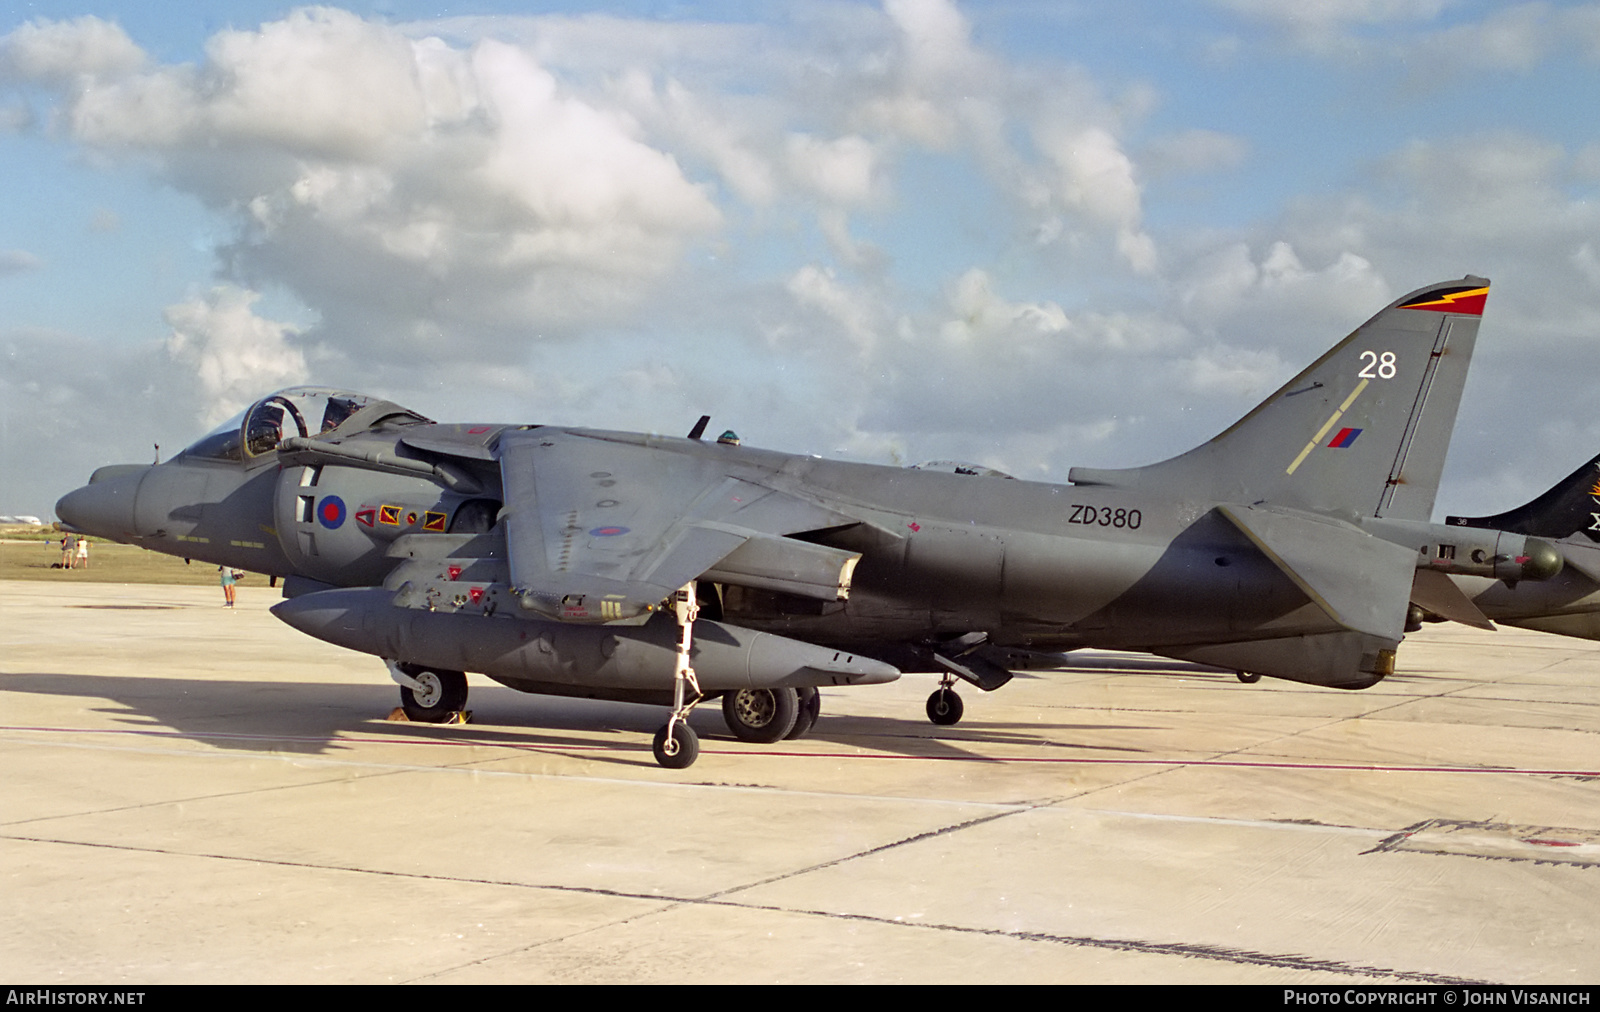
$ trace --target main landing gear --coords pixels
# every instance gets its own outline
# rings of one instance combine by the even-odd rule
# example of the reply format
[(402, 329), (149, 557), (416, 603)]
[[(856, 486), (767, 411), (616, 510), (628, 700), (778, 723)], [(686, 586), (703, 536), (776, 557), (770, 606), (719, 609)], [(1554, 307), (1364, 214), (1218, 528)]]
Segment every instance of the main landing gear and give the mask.
[(939, 687), (928, 698), (925, 709), (929, 720), (936, 725), (947, 726), (954, 725), (960, 721), (964, 713), (964, 705), (960, 696), (953, 690), (954, 677), (947, 672), (941, 679)]
[(722, 697), (723, 714), (730, 731), (742, 741), (760, 744), (768, 744), (801, 738), (811, 730), (820, 714), (821, 703), (820, 692), (814, 687), (793, 688), (766, 688), (737, 690), (724, 693)]
[(809, 733), (820, 715), (821, 705), (820, 691), (814, 687), (803, 687), (796, 690), (799, 704), (795, 725), (785, 736), (785, 740), (799, 739)]
[(791, 734), (798, 720), (800, 705), (797, 691), (791, 688), (737, 689), (722, 695), (723, 714), (730, 731), (742, 741), (761, 744), (771, 744), (783, 740)]

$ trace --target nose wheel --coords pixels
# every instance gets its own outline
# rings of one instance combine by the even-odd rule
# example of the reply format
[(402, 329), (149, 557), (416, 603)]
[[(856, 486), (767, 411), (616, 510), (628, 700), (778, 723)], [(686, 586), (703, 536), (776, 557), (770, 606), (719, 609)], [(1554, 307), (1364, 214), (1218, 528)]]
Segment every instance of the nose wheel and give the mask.
[(468, 686), (465, 674), (460, 671), (431, 668), (410, 664), (399, 664), (395, 678), (400, 684), (401, 705), (408, 719), (415, 722), (432, 723), (447, 723), (465, 708), (468, 696)]

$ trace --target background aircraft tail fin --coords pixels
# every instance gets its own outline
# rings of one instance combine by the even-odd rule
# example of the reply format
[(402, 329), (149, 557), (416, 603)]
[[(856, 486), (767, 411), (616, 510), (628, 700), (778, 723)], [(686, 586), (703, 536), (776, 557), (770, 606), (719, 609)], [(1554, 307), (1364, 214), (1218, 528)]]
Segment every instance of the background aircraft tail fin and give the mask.
[(1217, 437), (1183, 455), (1146, 467), (1118, 470), (1075, 468), (1068, 475), (1073, 483), (1118, 486), (1247, 505), (1266, 503), (1344, 516), (1384, 516), (1427, 521), (1430, 517), (1489, 285), (1487, 279), (1472, 277), (1428, 286), (1397, 299)]
[(1481, 517), (1450, 516), (1446, 520), (1447, 525), (1498, 529), (1526, 535), (1560, 539), (1581, 531), (1594, 541), (1600, 542), (1600, 455), (1598, 455), (1529, 503), (1499, 514)]

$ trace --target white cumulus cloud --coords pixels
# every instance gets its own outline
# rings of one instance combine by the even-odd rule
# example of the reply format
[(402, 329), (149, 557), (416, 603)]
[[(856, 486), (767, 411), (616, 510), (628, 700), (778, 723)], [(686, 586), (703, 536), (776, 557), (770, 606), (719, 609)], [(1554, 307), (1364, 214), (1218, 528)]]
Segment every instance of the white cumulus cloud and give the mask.
[(304, 352), (292, 342), (298, 331), (293, 326), (259, 317), (252, 308), (260, 295), (231, 286), (220, 286), (167, 308), (166, 319), (172, 330), (164, 347), (171, 358), (193, 372), (201, 398), (197, 407), (201, 422), (208, 427), (231, 416), (271, 390), (305, 382), (309, 376)]

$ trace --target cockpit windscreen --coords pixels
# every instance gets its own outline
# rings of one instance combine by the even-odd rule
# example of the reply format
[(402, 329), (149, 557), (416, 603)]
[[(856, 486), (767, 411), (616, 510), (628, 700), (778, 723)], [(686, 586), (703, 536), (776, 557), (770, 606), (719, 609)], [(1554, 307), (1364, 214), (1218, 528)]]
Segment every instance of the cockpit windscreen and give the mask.
[(272, 452), (285, 438), (319, 436), (335, 431), (362, 408), (381, 399), (350, 392), (318, 387), (296, 387), (279, 391), (264, 398), (186, 449), (185, 455), (221, 460), (238, 461)]

